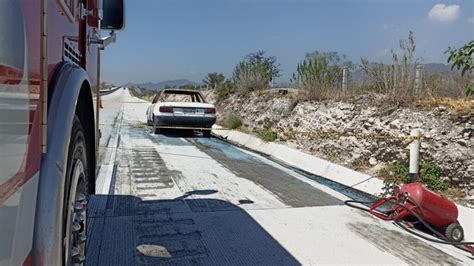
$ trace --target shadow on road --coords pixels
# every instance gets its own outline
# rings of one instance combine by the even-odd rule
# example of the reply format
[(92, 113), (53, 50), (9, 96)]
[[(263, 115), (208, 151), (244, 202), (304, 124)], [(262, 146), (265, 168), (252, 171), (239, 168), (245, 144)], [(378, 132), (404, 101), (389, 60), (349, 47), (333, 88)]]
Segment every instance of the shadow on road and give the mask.
[(197, 130), (179, 129), (161, 129), (158, 135), (162, 135), (167, 137), (176, 138), (188, 138), (192, 137), (197, 138), (207, 138), (209, 137), (204, 137), (201, 132)]
[(171, 200), (155, 200), (143, 201), (139, 198), (133, 196), (119, 195), (95, 195), (91, 197), (88, 218), (88, 249), (87, 260), (89, 265), (185, 264), (216, 265), (242, 264), (251, 265), (260, 264), (277, 265), (299, 265), (300, 263), (287, 251), (248, 214), (241, 208), (229, 202), (215, 199), (193, 199), (188, 196), (197, 196), (201, 197), (217, 192), (214, 190), (189, 192), (181, 197)]

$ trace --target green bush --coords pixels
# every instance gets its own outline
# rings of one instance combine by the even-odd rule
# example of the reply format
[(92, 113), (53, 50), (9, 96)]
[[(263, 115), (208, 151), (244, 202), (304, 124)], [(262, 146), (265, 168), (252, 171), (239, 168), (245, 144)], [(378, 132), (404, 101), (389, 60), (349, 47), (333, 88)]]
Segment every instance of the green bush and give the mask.
[(397, 184), (410, 182), (409, 181), (409, 168), (407, 164), (399, 163), (395, 163), (397, 164), (392, 164), (388, 165), (380, 170), (378, 174), (386, 183), (393, 183)]
[(447, 53), (449, 53), (448, 62), (448, 63), (452, 63), (452, 69), (456, 68), (459, 69), (457, 70), (462, 69), (462, 75), (463, 75), (470, 72), (474, 70), (474, 62), (473, 58), (474, 50), (474, 39), (459, 49), (452, 49), (450, 46), (446, 52)]
[(235, 129), (240, 127), (241, 125), (242, 127), (242, 122), (240, 118), (237, 116), (232, 114), (226, 118), (224, 122), (224, 126), (230, 129)]
[(352, 67), (352, 62), (346, 60), (346, 56), (344, 55), (340, 56), (337, 52), (323, 52), (316, 51), (309, 53), (307, 53), (304, 60), (297, 65), (297, 72), (293, 74), (293, 79), (297, 84), (300, 87), (308, 89), (317, 89), (339, 87), (342, 81), (342, 72), (343, 66)]
[[(462, 68), (462, 73), (463, 77), (466, 73), (474, 74), (474, 63), (473, 59), (474, 49), (474, 39), (467, 44), (465, 44), (462, 48), (458, 49), (452, 49), (451, 47), (445, 52), (449, 54), (448, 63), (452, 63), (452, 69), (457, 68), (458, 70)], [(465, 88), (465, 96), (469, 96), (474, 94), (474, 83), (470, 83)]]
[(235, 84), (230, 80), (226, 80), (225, 82), (221, 83), (216, 86), (215, 91), (217, 98), (217, 100), (221, 100), (225, 99), (231, 94), (235, 92)]
[(245, 56), (243, 60), (239, 62), (235, 68), (234, 67), (233, 78), (234, 82), (239, 92), (243, 93), (255, 90), (265, 89), (271, 81), (275, 78), (280, 76), (280, 66), (277, 62), (276, 57), (272, 56), (266, 56), (264, 51), (258, 51), (258, 52), (249, 54)]
[(472, 95), (474, 95), (474, 83), (470, 83), (472, 84), (468, 84), (465, 88), (464, 92), (466, 97)]
[[(422, 160), (420, 164), (420, 173), (417, 181), (425, 185), (430, 189), (436, 191), (442, 191), (448, 189), (448, 184), (443, 181), (440, 177), (441, 171), (439, 167), (436, 163), (431, 160)], [(409, 168), (408, 164), (404, 163), (396, 163), (387, 166), (380, 170), (378, 174), (386, 183), (390, 183), (401, 184), (410, 182), (409, 173)]]
[(434, 162), (430, 160), (422, 160), (420, 166), (420, 182), (426, 185), (429, 189), (437, 191), (440, 190), (440, 191), (444, 190), (448, 188), (448, 185), (440, 178), (441, 170), (439, 166)]
[(277, 133), (273, 131), (269, 130), (265, 130), (259, 133), (260, 137), (262, 140), (270, 142), (276, 140), (277, 136)]

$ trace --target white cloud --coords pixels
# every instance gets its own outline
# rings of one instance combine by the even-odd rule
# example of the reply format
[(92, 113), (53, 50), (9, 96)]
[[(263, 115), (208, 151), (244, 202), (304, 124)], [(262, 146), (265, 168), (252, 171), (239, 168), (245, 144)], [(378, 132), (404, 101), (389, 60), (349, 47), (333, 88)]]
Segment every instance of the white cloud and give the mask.
[(460, 14), (460, 9), (461, 9), (459, 5), (453, 5), (437, 4), (429, 11), (428, 16), (431, 20), (439, 22), (450, 22), (454, 21), (459, 18)]
[(474, 24), (474, 17), (470, 17), (469, 19), (468, 17), (468, 22), (472, 24)]

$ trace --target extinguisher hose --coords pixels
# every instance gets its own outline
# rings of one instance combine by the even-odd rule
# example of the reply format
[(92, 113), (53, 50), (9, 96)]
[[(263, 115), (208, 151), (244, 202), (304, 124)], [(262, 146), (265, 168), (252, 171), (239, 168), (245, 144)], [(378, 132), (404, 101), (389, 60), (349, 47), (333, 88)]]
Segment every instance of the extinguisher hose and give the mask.
[[(434, 228), (415, 212), (409, 208), (400, 203), (393, 201), (389, 202), (407, 211), (421, 223), (430, 231), (439, 237), (441, 239), (436, 239), (428, 237), (408, 228), (404, 225), (402, 220), (394, 220), (394, 222), (404, 230), (425, 240), (441, 244), (452, 245), (456, 248), (472, 253), (474, 257), (474, 249), (471, 247), (465, 247), (467, 246), (474, 245), (474, 242), (455, 242), (447, 240), (445, 236), (439, 232)], [(369, 212), (369, 209), (359, 206), (354, 204), (363, 204), (363, 205), (376, 203), (374, 202), (365, 202), (353, 200), (348, 200), (343, 203), (350, 207), (358, 209), (364, 211)], [(420, 206), (416, 206), (421, 210)], [(416, 201), (411, 201), (414, 202), (416, 205)]]

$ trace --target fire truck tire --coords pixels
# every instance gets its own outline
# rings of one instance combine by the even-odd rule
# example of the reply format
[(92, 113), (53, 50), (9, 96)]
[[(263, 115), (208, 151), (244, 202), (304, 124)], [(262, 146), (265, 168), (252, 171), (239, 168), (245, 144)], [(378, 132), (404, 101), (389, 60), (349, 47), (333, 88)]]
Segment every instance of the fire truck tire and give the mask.
[(448, 239), (449, 240), (453, 242), (461, 242), (464, 238), (464, 232), (462, 227), (459, 223), (459, 222), (449, 224), (445, 231), (445, 235)]
[(64, 261), (64, 265), (79, 264), (85, 263), (86, 237), (86, 223), (87, 219), (86, 214), (87, 206), (87, 202), (89, 194), (89, 178), (88, 173), (86, 143), (84, 131), (79, 118), (75, 115), (72, 128), (68, 154), (67, 169), (66, 174), (67, 194), (65, 199), (64, 212), (64, 224), (63, 237), (64, 241), (63, 245)]

